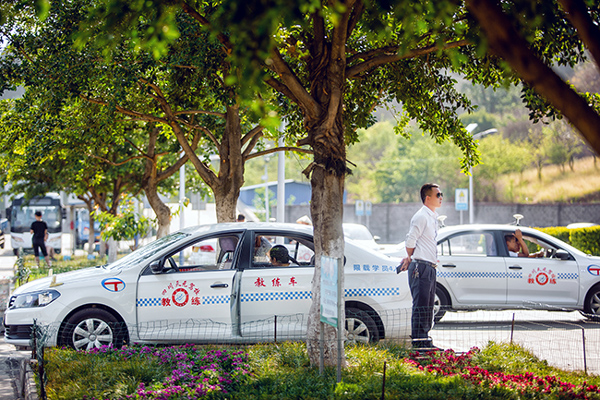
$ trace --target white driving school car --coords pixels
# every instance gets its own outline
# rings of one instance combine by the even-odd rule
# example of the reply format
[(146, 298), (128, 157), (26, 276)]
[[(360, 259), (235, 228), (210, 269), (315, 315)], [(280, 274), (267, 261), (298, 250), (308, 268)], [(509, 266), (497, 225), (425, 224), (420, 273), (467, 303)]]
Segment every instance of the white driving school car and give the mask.
[[(483, 310), (506, 309), (526, 307), (555, 310), (563, 309), (578, 310), (588, 317), (596, 319), (600, 317), (600, 257), (587, 255), (562, 241), (535, 229), (511, 225), (482, 225), (449, 226), (438, 231), (438, 256), (435, 319), (439, 321), (448, 310)], [(522, 231), (524, 240), (530, 249), (540, 252), (541, 258), (510, 257), (506, 245), (505, 236), (514, 233), (517, 228)], [(391, 256), (400, 258), (407, 255), (402, 242), (395, 250), (386, 253)]]
[[(111, 264), (70, 272), (36, 280), (16, 289), (11, 297), (4, 317), (6, 341), (17, 346), (29, 346), (33, 321), (48, 328), (48, 346), (65, 345), (80, 349), (127, 343), (170, 343), (249, 342), (301, 339), (306, 337), (307, 317), (311, 302), (311, 283), (314, 271), (314, 251), (312, 227), (295, 224), (228, 223), (187, 228), (154, 241)], [(388, 338), (408, 338), (410, 331), (410, 315), (411, 299), (406, 276), (396, 275), (394, 262), (386, 256), (359, 247), (348, 240), (345, 246), (345, 276), (346, 340), (365, 342)], [(293, 260), (288, 266), (273, 266), (265, 255), (265, 248), (278, 244), (286, 245)]]

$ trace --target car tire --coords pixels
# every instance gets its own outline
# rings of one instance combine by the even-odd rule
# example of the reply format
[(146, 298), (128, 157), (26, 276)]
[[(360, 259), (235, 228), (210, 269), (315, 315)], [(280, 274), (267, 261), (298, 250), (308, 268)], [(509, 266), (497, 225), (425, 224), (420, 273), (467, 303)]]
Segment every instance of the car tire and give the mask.
[(587, 294), (585, 299), (583, 312), (585, 317), (596, 321), (600, 321), (600, 284), (597, 284), (590, 289)]
[(89, 350), (103, 346), (121, 347), (127, 339), (126, 328), (116, 319), (114, 315), (105, 310), (96, 308), (89, 308), (78, 311), (69, 318), (59, 338), (59, 345), (71, 347), (76, 350)]
[(434, 321), (437, 322), (441, 320), (446, 313), (450, 308), (450, 303), (449, 298), (445, 290), (440, 286), (436, 284), (436, 290), (434, 304)]
[(346, 331), (346, 343), (360, 344), (359, 343), (365, 344), (377, 342), (379, 341), (379, 332), (376, 324), (372, 317), (365, 311), (353, 308), (346, 309), (345, 327)]

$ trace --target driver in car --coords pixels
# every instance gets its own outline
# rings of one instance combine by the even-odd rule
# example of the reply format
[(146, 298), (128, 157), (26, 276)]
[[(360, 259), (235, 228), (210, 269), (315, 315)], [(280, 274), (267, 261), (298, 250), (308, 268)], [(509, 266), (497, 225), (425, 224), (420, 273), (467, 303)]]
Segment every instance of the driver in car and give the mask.
[(272, 266), (290, 266), (290, 261), (298, 264), (296, 260), (289, 255), (289, 251), (285, 246), (281, 245), (274, 245), (269, 251), (269, 256)]
[(543, 249), (538, 252), (529, 254), (529, 250), (524, 241), (522, 233), (520, 229), (516, 229), (515, 233), (507, 235), (505, 237), (506, 244), (509, 251), (509, 255), (512, 257), (522, 257), (539, 258), (544, 256), (544, 251)]

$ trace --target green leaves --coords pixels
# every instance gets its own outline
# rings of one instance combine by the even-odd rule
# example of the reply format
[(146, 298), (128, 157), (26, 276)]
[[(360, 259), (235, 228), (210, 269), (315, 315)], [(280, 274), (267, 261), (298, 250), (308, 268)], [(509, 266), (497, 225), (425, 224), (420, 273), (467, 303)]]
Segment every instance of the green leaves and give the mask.
[(129, 198), (124, 198), (121, 202), (121, 211), (116, 215), (106, 212), (94, 212), (94, 218), (100, 222), (102, 233), (101, 235), (103, 242), (111, 238), (117, 241), (134, 239), (136, 235), (145, 236), (152, 225), (152, 220), (136, 212), (133, 199)]

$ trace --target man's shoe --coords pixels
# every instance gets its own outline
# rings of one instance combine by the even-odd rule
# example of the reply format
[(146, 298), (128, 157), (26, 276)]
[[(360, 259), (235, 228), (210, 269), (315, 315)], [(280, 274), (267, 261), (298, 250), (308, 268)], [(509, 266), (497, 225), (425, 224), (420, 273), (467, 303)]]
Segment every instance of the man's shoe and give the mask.
[(433, 345), (433, 344), (431, 340), (413, 340), (412, 344), (412, 348), (416, 350), (429, 351), (444, 351), (444, 350)]

